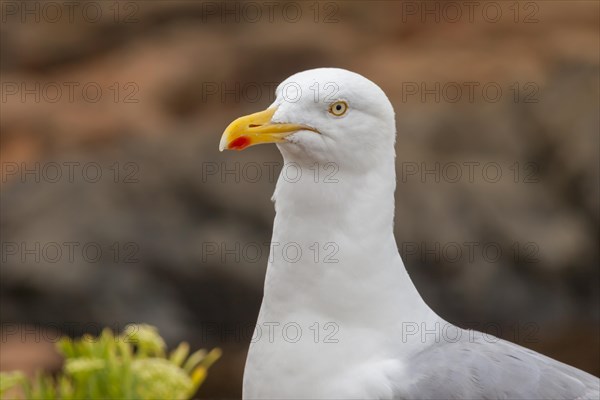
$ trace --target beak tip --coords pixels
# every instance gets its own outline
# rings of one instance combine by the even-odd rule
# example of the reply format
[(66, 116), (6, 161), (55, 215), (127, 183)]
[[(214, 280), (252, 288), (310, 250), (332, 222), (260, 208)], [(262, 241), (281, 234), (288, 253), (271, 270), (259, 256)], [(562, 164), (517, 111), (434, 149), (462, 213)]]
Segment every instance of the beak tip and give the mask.
[(225, 135), (223, 135), (220, 141), (219, 146), (219, 151), (222, 152), (226, 149), (226, 140)]

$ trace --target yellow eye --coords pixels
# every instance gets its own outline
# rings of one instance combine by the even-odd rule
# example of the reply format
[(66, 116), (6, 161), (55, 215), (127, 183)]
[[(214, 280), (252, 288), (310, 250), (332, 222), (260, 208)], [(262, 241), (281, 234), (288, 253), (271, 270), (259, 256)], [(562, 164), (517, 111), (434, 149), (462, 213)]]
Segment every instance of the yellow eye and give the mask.
[(338, 101), (336, 102), (331, 104), (329, 108), (329, 112), (335, 116), (340, 116), (344, 115), (347, 111), (348, 107), (348, 104), (344, 101)]

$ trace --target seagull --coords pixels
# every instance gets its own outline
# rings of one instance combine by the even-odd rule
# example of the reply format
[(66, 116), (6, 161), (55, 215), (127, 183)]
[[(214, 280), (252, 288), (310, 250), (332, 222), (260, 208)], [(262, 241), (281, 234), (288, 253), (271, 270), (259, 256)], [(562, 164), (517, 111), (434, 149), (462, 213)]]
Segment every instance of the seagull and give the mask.
[(317, 68), (292, 75), (276, 88), (276, 101), (266, 110), (236, 119), (224, 131), (219, 146), (220, 150), (241, 150), (257, 144), (276, 143), (285, 161), (272, 198), (276, 211), (262, 303), (245, 366), (242, 396), (247, 399), (599, 399), (599, 378), (535, 352), (485, 333), (462, 329), (443, 320), (425, 303), (410, 278), (399, 254), (393, 231), (395, 179), (395, 113), (386, 95), (375, 83), (356, 73), (336, 68)]

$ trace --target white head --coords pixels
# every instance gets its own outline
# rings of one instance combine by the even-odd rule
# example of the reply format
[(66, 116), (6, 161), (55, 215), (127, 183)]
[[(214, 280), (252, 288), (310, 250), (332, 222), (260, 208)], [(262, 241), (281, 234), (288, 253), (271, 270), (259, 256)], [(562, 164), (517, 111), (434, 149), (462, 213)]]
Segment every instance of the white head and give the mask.
[(290, 77), (280, 84), (276, 91), (276, 100), (267, 110), (237, 119), (228, 126), (221, 139), (220, 149), (233, 149), (240, 150), (255, 144), (266, 143), (277, 143), (286, 161), (291, 161), (310, 164), (316, 162), (334, 162), (341, 168), (366, 170), (383, 159), (389, 162), (394, 157), (395, 127), (394, 111), (387, 97), (377, 85), (360, 75), (346, 70), (334, 68), (319, 68), (298, 73)]

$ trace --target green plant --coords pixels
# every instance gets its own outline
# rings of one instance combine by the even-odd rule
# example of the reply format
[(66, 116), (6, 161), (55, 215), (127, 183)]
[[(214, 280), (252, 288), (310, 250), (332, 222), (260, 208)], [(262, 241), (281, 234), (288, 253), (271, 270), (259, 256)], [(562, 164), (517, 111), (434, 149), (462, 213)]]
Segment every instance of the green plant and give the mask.
[(65, 358), (63, 370), (55, 377), (48, 375), (39, 374), (31, 380), (19, 371), (0, 374), (0, 398), (5, 399), (10, 389), (11, 395), (30, 400), (69, 399), (190, 399), (206, 378), (208, 368), (221, 356), (220, 349), (214, 349), (208, 353), (203, 349), (189, 355), (189, 345), (183, 342), (167, 356), (165, 343), (154, 327), (147, 325), (129, 325), (121, 335), (115, 336), (111, 330), (105, 329), (99, 337), (84, 335), (81, 339), (73, 341), (69, 338), (62, 338), (57, 345), (59, 351)]

